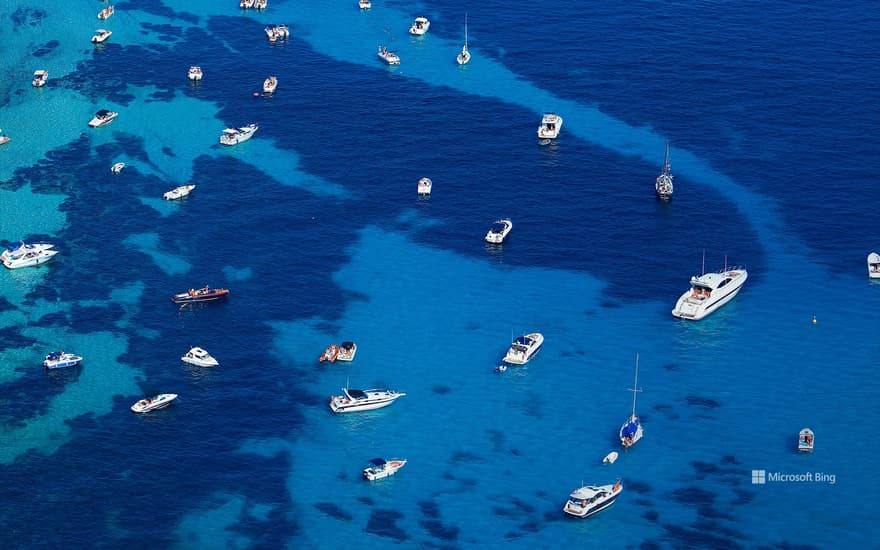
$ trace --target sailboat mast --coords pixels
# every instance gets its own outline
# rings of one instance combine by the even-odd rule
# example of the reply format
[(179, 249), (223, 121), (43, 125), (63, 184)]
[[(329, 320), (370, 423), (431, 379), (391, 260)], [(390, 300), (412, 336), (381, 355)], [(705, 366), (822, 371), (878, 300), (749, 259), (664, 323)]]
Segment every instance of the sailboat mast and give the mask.
[(467, 45), (468, 40), (467, 29), (467, 14), (466, 12), (465, 29), (465, 48)]
[(636, 400), (638, 389), (637, 385), (638, 373), (638, 366), (639, 356), (637, 352), (636, 361), (635, 377), (634, 384), (633, 393), (633, 397), (632, 416), (635, 416)]
[(667, 140), (666, 145), (665, 155), (664, 166), (664, 173), (669, 173), (670, 171), (669, 158), (669, 143)]

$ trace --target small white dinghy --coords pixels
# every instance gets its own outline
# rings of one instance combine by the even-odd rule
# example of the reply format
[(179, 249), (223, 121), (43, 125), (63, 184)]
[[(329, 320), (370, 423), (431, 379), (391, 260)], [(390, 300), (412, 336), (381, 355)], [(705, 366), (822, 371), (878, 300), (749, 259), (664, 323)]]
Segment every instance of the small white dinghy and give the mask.
[(111, 168), (112, 173), (117, 173), (117, 174), (121, 172), (125, 166), (125, 162), (119, 162), (114, 164)]
[(617, 460), (618, 456), (618, 452), (614, 451), (612, 451), (605, 456), (603, 460), (603, 463), (608, 464), (612, 464)]

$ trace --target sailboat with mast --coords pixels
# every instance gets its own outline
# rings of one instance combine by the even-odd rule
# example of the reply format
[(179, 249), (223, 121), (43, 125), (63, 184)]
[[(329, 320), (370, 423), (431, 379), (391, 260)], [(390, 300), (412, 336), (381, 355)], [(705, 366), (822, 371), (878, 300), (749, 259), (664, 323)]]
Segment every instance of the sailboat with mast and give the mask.
[(666, 201), (671, 200), (673, 193), (673, 178), (669, 161), (669, 144), (667, 140), (666, 144), (665, 157), (662, 173), (656, 178), (655, 187), (655, 191), (659, 199)]
[(457, 55), (456, 60), (459, 65), (465, 65), (470, 61), (471, 55), (468, 50), (467, 43), (467, 15), (466, 13), (465, 24), (465, 37), (464, 44), (460, 53)]
[(621, 426), (619, 435), (622, 445), (627, 448), (632, 446), (642, 438), (643, 434), (643, 429), (639, 418), (636, 414), (636, 401), (637, 393), (641, 391), (637, 386), (638, 376), (638, 366), (639, 356), (637, 353), (636, 358), (636, 363), (634, 387), (629, 390), (633, 392), (633, 403), (631, 417)]

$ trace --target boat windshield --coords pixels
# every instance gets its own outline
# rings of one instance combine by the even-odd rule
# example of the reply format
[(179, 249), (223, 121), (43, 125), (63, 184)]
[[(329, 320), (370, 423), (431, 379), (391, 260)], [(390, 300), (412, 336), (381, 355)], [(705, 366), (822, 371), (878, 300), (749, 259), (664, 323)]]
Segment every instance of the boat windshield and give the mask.
[(347, 389), (346, 391), (351, 398), (356, 399), (367, 399), (367, 394), (363, 390), (353, 389)]
[(491, 232), (494, 233), (501, 233), (505, 230), (506, 224), (499, 222), (494, 222), (491, 228)]

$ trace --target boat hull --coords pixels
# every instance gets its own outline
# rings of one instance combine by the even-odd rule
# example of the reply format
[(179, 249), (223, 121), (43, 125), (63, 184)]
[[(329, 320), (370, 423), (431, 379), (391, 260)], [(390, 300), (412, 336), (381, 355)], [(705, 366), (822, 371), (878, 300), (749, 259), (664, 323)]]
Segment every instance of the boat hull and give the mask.
[(130, 411), (137, 413), (145, 413), (162, 409), (168, 406), (177, 398), (177, 394), (161, 394), (151, 399), (141, 399), (130, 407)]
[(229, 290), (225, 289), (218, 289), (217, 291), (206, 294), (198, 295), (199, 294), (192, 295), (189, 293), (182, 293), (172, 296), (171, 301), (177, 304), (204, 302), (214, 301), (229, 295)]
[(367, 411), (374, 410), (386, 407), (392, 404), (397, 398), (397, 397), (386, 400), (368, 403), (359, 404), (351, 403), (353, 404), (336, 403), (332, 401), (330, 405), (332, 411), (337, 414)]

